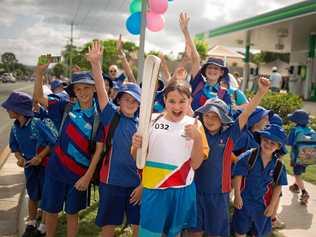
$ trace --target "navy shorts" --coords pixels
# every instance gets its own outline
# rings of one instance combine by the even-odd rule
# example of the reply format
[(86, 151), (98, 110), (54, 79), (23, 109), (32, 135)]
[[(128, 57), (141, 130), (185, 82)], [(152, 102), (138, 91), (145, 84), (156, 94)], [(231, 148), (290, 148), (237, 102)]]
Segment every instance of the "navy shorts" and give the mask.
[(40, 201), (42, 197), (42, 193), (44, 184), (45, 172), (45, 168), (42, 166), (30, 166), (24, 170), (26, 181), (26, 189), (30, 200), (35, 201)]
[(306, 166), (304, 165), (299, 164), (295, 164), (293, 168), (293, 171), (294, 175), (298, 175), (297, 176), (302, 174), (305, 173), (306, 169)]
[(230, 235), (229, 207), (229, 193), (209, 194), (205, 194), (197, 193), (197, 214), (198, 212), (197, 227), (189, 231), (196, 232), (204, 232), (208, 235), (215, 236), (225, 236), (229, 237)]
[(43, 196), (41, 204), (41, 208), (45, 211), (49, 213), (58, 213), (63, 210), (63, 207), (65, 207), (65, 212), (68, 214), (76, 214), (81, 210), (87, 208), (87, 191), (78, 191), (73, 185), (62, 182), (46, 174), (45, 179), (45, 183), (43, 191)]
[(140, 213), (140, 205), (134, 205), (129, 202), (131, 194), (135, 188), (129, 188), (112, 185), (108, 184), (104, 184), (100, 183), (99, 188), (100, 201), (96, 219), (96, 225), (102, 227), (108, 225), (122, 225), (123, 221), (125, 214), (126, 214), (128, 224), (139, 225)]
[(267, 236), (268, 234), (272, 232), (272, 225), (271, 218), (269, 217), (264, 216), (264, 213), (265, 207), (259, 207), (255, 205), (248, 204), (247, 207), (244, 202), (244, 206), (241, 210), (235, 209), (234, 212), (232, 220), (232, 227), (234, 232), (240, 234), (246, 234), (250, 232), (251, 234), (256, 236), (259, 237)]

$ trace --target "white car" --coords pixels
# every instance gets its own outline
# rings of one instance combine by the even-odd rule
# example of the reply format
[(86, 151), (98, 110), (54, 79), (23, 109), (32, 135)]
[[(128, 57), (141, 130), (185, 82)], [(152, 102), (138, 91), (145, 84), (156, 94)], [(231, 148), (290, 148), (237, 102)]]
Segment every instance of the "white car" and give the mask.
[(6, 83), (11, 82), (9, 83), (14, 83), (16, 82), (16, 78), (10, 73), (4, 73), (0, 78), (3, 83)]

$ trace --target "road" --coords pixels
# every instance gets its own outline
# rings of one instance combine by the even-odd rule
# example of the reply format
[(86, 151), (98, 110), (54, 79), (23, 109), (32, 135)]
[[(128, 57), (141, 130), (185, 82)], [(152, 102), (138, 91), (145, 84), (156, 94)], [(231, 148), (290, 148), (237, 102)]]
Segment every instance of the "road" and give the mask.
[[(32, 94), (34, 82), (17, 82), (15, 83), (0, 83), (0, 104), (3, 104), (2, 103), (13, 90), (17, 90), (25, 92)], [(8, 143), (8, 140), (10, 131), (11, 123), (12, 125), (12, 120), (10, 120), (6, 111), (1, 107), (0, 110), (0, 154), (2, 150)]]

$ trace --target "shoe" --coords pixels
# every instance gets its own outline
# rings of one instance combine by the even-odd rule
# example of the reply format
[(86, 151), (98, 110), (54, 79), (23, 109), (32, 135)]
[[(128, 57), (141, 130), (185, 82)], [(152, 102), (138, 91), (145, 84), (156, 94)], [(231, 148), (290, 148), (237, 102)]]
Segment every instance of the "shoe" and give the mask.
[(284, 229), (286, 225), (284, 225), (286, 224), (279, 219), (280, 218), (274, 218), (276, 219), (272, 220), (272, 228), (275, 229)]
[(308, 192), (305, 191), (304, 193), (303, 191), (300, 197), (300, 201), (302, 205), (307, 205), (308, 201), (310, 196), (309, 196)]
[(295, 184), (289, 186), (289, 190), (294, 193), (300, 193), (300, 190), (297, 184), (293, 183)]
[(42, 237), (46, 236), (46, 233), (42, 233), (40, 230), (36, 229), (33, 234), (32, 237)]
[(32, 225), (27, 225), (25, 229), (25, 231), (22, 236), (23, 237), (33, 237), (34, 232), (38, 229), (34, 226)]

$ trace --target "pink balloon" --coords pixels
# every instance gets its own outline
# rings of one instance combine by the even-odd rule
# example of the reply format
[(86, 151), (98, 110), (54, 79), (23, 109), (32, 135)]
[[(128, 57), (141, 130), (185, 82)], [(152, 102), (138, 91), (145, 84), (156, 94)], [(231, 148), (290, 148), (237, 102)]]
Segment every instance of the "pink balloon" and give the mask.
[(158, 14), (162, 14), (165, 13), (168, 7), (168, 0), (149, 0), (149, 7), (150, 11)]
[(147, 12), (146, 17), (146, 25), (149, 30), (155, 32), (162, 30), (164, 26), (165, 20), (163, 16), (159, 14), (157, 14), (153, 12)]

